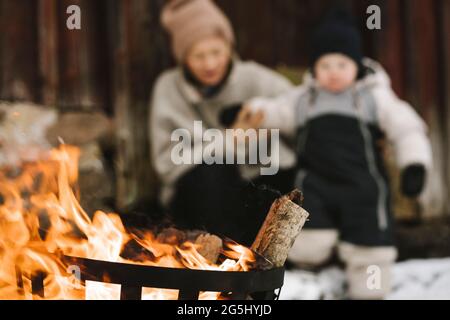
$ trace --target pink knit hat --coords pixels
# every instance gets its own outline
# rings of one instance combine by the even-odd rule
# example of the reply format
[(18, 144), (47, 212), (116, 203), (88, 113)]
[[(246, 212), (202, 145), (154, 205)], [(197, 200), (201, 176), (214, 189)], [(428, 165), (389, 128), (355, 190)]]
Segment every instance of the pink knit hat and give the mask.
[(163, 10), (161, 18), (162, 23), (166, 30), (171, 34), (172, 40), (172, 47), (174, 55), (178, 62), (182, 62), (187, 52), (195, 42), (211, 35), (220, 35), (231, 44), (234, 45), (234, 34), (230, 22), (221, 10), (211, 0), (170, 0)]

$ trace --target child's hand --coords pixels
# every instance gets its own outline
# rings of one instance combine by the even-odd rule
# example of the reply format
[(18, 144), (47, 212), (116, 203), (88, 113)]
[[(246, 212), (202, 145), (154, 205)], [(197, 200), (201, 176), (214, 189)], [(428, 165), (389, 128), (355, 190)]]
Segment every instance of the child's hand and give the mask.
[(232, 125), (232, 129), (241, 129), (245, 130), (253, 128), (254, 129), (259, 129), (261, 126), (264, 120), (264, 113), (262, 110), (256, 111), (258, 112), (253, 112), (249, 106), (244, 106), (240, 112), (239, 113), (236, 120)]
[(403, 194), (408, 197), (413, 198), (418, 196), (422, 191), (425, 183), (425, 179), (426, 171), (424, 166), (420, 164), (413, 164), (415, 165), (410, 165), (403, 170), (401, 176), (401, 189)]

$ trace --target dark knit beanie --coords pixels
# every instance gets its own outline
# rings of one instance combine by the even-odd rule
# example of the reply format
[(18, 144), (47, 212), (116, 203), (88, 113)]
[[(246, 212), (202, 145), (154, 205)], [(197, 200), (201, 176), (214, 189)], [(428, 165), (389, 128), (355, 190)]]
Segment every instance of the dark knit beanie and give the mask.
[(359, 68), (359, 75), (362, 71), (362, 61), (363, 57), (362, 48), (362, 42), (360, 33), (355, 24), (351, 15), (344, 9), (339, 7), (335, 7), (327, 14), (313, 33), (311, 41), (312, 45), (309, 62), (312, 69), (321, 56), (331, 53), (340, 53), (345, 55), (355, 61)]

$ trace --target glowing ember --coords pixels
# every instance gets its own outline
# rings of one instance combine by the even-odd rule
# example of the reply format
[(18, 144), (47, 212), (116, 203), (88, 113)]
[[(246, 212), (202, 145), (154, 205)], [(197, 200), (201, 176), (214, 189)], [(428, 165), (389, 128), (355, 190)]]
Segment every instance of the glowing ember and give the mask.
[[(68, 275), (72, 266), (66, 265), (60, 257), (64, 255), (115, 262), (128, 263), (165, 267), (228, 271), (248, 271), (255, 260), (253, 253), (248, 249), (240, 245), (225, 243), (226, 249), (221, 253), (227, 258), (219, 265), (204, 258), (198, 251), (199, 245), (186, 241), (177, 245), (159, 242), (154, 234), (148, 231), (137, 234), (126, 230), (118, 214), (96, 211), (92, 218), (81, 208), (76, 195), (79, 151), (76, 147), (61, 145), (58, 149), (52, 150), (45, 161), (24, 164), (19, 170), (11, 168), (0, 171), (0, 299), (40, 299), (31, 293), (31, 277), (40, 272), (47, 274), (44, 282), (46, 299), (119, 299), (120, 285), (91, 282), (86, 282), (86, 289)], [(165, 289), (143, 288), (142, 299), (177, 299), (178, 291)], [(125, 249), (131, 243), (141, 249), (139, 254), (123, 257)], [(219, 299), (219, 293), (202, 292), (199, 299)], [(17, 284), (17, 270), (22, 270), (23, 290), (19, 290)]]

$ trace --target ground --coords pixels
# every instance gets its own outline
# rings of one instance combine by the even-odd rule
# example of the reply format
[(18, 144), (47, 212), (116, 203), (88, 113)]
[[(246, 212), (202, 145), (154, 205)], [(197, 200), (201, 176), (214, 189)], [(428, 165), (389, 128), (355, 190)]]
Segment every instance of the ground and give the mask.
[[(387, 300), (422, 299), (441, 299), (450, 300), (450, 258), (444, 258), (441, 259), (411, 260), (397, 263), (392, 270), (393, 274), (393, 289)], [(285, 279), (285, 283), (282, 289), (280, 299), (283, 300), (294, 300), (341, 299), (345, 298), (345, 278), (344, 271), (336, 266), (331, 266), (323, 270), (317, 274), (300, 270), (291, 270), (286, 272)]]

